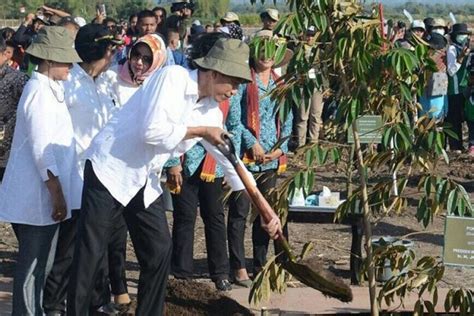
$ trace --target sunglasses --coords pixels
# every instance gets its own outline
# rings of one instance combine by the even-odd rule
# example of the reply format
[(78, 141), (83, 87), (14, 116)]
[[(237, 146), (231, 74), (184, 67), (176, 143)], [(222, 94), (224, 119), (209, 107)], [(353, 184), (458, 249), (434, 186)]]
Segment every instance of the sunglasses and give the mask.
[(132, 52), (130, 57), (132, 61), (137, 62), (138, 60), (142, 60), (143, 64), (151, 65), (153, 61), (153, 59), (151, 56), (143, 55), (137, 52)]

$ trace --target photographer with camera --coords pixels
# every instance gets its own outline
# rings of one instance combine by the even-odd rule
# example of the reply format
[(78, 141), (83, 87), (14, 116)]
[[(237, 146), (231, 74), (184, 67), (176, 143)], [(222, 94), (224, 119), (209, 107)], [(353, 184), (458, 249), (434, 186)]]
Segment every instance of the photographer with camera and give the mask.
[(388, 25), (393, 25), (393, 28), (391, 33), (392, 35), (390, 39), (392, 43), (396, 43), (394, 42), (401, 40), (405, 37), (406, 27), (406, 23), (402, 21), (398, 21), (394, 26), (393, 23)]
[[(450, 35), (451, 40), (451, 44), (448, 49), (447, 56), (447, 69), (449, 82), (448, 87), (448, 107), (447, 122), (451, 124), (453, 132), (458, 136), (457, 139), (449, 138), (449, 146), (451, 151), (459, 152), (463, 151), (462, 136), (463, 108), (466, 101), (462, 91), (468, 86), (468, 68), (470, 52), (470, 37), (471, 33), (468, 29), (467, 23), (458, 23), (453, 25)], [(474, 155), (474, 146), (473, 148), (473, 153)]]
[(172, 15), (167, 18), (165, 24), (167, 29), (173, 29), (178, 30), (180, 38), (182, 48), (186, 47), (186, 39), (191, 22), (191, 18), (193, 13), (195, 9), (195, 5), (192, 0), (186, 0), (182, 1), (177, 1), (172, 3), (171, 8)]

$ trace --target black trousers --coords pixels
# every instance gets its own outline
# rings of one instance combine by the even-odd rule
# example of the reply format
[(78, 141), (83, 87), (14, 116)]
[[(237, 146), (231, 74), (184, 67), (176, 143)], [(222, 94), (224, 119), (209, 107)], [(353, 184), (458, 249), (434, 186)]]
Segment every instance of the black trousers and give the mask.
[(448, 95), (448, 111), (446, 121), (452, 125), (451, 129), (452, 129), (454, 133), (458, 136), (458, 140), (450, 137), (448, 138), (451, 151), (452, 150), (464, 150), (462, 138), (462, 123), (464, 120), (464, 110), (465, 98), (462, 93), (455, 95)]
[[(45, 312), (51, 312), (53, 311), (65, 313), (66, 309), (66, 303), (67, 291), (74, 253), (77, 230), (77, 226), (80, 210), (73, 210), (71, 219), (61, 222), (59, 229), (58, 242), (53, 267), (47, 278), (44, 290), (43, 305)], [(108, 274), (109, 268), (106, 261), (102, 261), (100, 277), (97, 278), (91, 301), (91, 310), (94, 310), (110, 301), (110, 297), (109, 280), (112, 289), (112, 293), (126, 286), (125, 267), (125, 260), (118, 262), (119, 259), (115, 259), (113, 270)], [(125, 252), (127, 232), (125, 221), (122, 220), (123, 225), (118, 229), (114, 229), (112, 241), (109, 245), (109, 250), (108, 257), (110, 262), (112, 258), (125, 257)], [(123, 235), (125, 235), (125, 240), (123, 240)]]
[(200, 172), (199, 170), (191, 177), (185, 178), (182, 186), (181, 193), (177, 195), (173, 195), (173, 216), (174, 220), (172, 234), (173, 241), (172, 270), (175, 277), (182, 278), (190, 278), (193, 274), (193, 259), (194, 231), (198, 204), (199, 202), (200, 214), (204, 223), (207, 254), (207, 260), (210, 276), (213, 281), (228, 279), (229, 264), (227, 250), (226, 230), (223, 203), (223, 193), (222, 184), (223, 178), (216, 178), (214, 182), (206, 182), (200, 179)]
[(109, 242), (107, 255), (108, 259), (105, 265), (108, 270), (104, 274), (109, 280), (111, 293), (114, 295), (119, 295), (128, 293), (126, 274), (126, 259), (127, 237), (127, 225), (124, 216), (121, 216), (113, 230), (110, 243)]
[[(246, 221), (250, 208), (251, 201), (243, 191), (231, 193), (229, 204), (228, 229), (227, 228), (229, 247), (229, 253), (230, 267), (234, 270), (241, 269), (246, 267), (245, 260), (245, 255), (244, 240)], [(252, 228), (253, 258), (254, 269), (259, 269), (265, 266), (268, 247), (270, 239), (266, 231), (262, 229), (260, 216), (257, 216), (253, 223)], [(258, 188), (265, 197), (268, 196), (269, 191), (276, 186), (277, 176), (276, 170), (270, 170), (260, 173), (254, 173)], [(276, 242), (275, 245), (275, 253), (279, 254), (282, 250)], [(288, 234), (287, 224), (283, 228), (283, 233), (287, 238)], [(280, 256), (279, 260), (286, 260), (286, 256)]]
[(136, 315), (163, 315), (164, 303), (171, 256), (171, 239), (164, 209), (161, 204), (161, 197), (145, 209), (143, 202), (143, 187), (126, 207), (122, 206), (109, 192), (96, 176), (91, 163), (87, 160), (84, 175), (84, 184), (82, 200), (82, 207), (79, 218), (78, 233), (72, 269), (67, 305), (68, 315), (87, 316), (87, 307), (90, 303), (95, 280), (99, 275), (101, 268), (101, 263), (105, 256), (113, 231), (123, 213), (132, 240), (140, 268), (140, 274), (138, 288), (138, 305), (136, 311)]
[[(67, 291), (75, 247), (78, 221), (80, 210), (73, 210), (71, 219), (61, 222), (60, 226), (57, 246), (54, 263), (51, 271), (48, 276), (44, 289), (43, 306), (46, 312), (53, 311), (66, 312), (66, 305)], [(117, 295), (127, 293), (125, 266), (127, 231), (127, 227), (123, 216), (118, 219), (116, 226), (113, 229), (111, 240), (108, 246), (108, 252), (105, 259), (101, 264), (100, 277), (97, 278), (91, 301), (91, 309), (94, 310), (101, 306), (110, 302), (110, 293)]]
[[(45, 312), (51, 312), (53, 311), (65, 313), (66, 309), (66, 305), (67, 289), (73, 260), (76, 236), (77, 234), (77, 226), (80, 210), (73, 210), (71, 218), (60, 223), (59, 231), (57, 247), (53, 266), (47, 278), (46, 283), (44, 288), (43, 305)], [(90, 307), (93, 309), (110, 301), (110, 291), (108, 291), (108, 284), (102, 273), (102, 276), (96, 280), (92, 296)]]

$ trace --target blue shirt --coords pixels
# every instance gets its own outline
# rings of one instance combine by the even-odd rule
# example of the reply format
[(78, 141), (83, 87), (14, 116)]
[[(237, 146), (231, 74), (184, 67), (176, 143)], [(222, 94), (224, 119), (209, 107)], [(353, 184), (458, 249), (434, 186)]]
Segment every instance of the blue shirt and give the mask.
[[(293, 115), (289, 112), (284, 122), (280, 125), (280, 137), (278, 137), (277, 128), (278, 105), (277, 100), (272, 100), (269, 94), (276, 86), (272, 78), (266, 88), (257, 74), (256, 79), (258, 88), (259, 100), (260, 137), (259, 142), (266, 153), (269, 153), (280, 140), (286, 138), (291, 135)], [(247, 126), (247, 85), (241, 85), (238, 90), (237, 94), (231, 98), (229, 115), (226, 124), (228, 131), (234, 135), (233, 139), (236, 150), (241, 158), (244, 152), (252, 147), (258, 141)], [(258, 165), (256, 164), (246, 166), (250, 171), (255, 172), (278, 169), (278, 159), (267, 163)], [(288, 151), (288, 138), (279, 147), (285, 155)]]
[[(185, 153), (183, 164), (182, 162), (183, 173), (185, 177), (189, 177), (193, 176), (200, 166), (204, 160), (206, 153), (207, 153), (205, 149), (201, 144), (198, 143)], [(176, 166), (181, 163), (180, 158), (174, 158), (167, 161), (164, 168), (168, 168)], [(218, 163), (216, 166), (216, 171), (215, 175), (217, 179), (225, 176), (221, 166)]]

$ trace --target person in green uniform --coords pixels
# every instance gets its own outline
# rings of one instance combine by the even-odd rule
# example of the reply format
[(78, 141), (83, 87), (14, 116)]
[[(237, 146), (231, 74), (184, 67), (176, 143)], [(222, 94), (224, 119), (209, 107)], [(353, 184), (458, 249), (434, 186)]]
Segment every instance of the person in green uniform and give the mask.
[(465, 98), (462, 91), (467, 87), (468, 79), (468, 75), (467, 66), (469, 62), (470, 42), (470, 37), (471, 33), (468, 29), (467, 23), (458, 23), (453, 25), (450, 35), (451, 40), (451, 44), (448, 49), (447, 56), (448, 88), (448, 107), (447, 122), (452, 125), (452, 129), (458, 137), (456, 138), (449, 138), (449, 146), (451, 151), (463, 151), (462, 134), (463, 109), (465, 102)]

